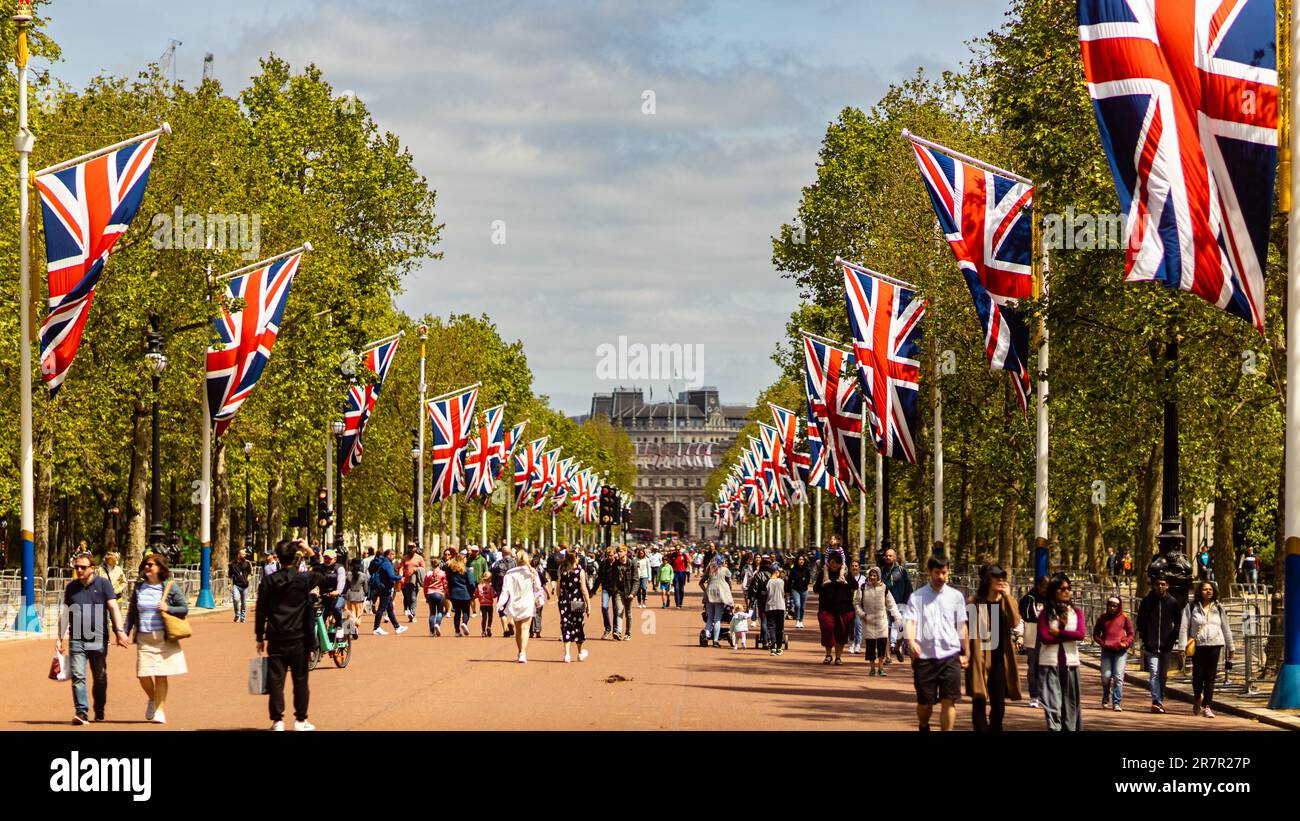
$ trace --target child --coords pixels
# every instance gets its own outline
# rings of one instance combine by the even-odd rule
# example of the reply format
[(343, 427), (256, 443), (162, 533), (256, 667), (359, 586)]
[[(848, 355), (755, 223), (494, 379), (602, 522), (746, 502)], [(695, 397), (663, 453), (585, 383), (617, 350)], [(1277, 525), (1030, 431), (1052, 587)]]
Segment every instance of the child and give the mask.
[(674, 574), (673, 568), (670, 562), (664, 561), (659, 570), (659, 585), (662, 596), (662, 607), (666, 609), (669, 605), (672, 585)]
[(732, 642), (732, 649), (738, 648), (743, 649), (747, 648), (747, 632), (749, 628), (749, 624), (754, 615), (752, 610), (746, 610), (734, 609), (730, 627)]
[(491, 572), (485, 572), (482, 580), (475, 589), (475, 600), (480, 607), (482, 629), (481, 636), (490, 637), (493, 618), (493, 604), (496, 598), (496, 593), (491, 583), (492, 577)]
[(773, 566), (772, 574), (766, 585), (766, 598), (763, 603), (766, 610), (766, 616), (765, 621), (768, 632), (768, 645), (772, 656), (782, 655), (784, 640), (785, 598), (785, 573), (779, 567)]

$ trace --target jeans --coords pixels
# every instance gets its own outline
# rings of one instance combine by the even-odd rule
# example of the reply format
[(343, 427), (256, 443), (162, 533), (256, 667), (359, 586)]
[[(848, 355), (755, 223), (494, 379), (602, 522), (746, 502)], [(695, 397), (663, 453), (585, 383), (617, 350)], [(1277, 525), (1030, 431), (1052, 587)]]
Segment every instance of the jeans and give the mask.
[(1082, 729), (1080, 705), (1079, 668), (1066, 665), (1058, 666), (1040, 665), (1040, 687), (1046, 718), (1048, 731), (1077, 731)]
[(649, 582), (649, 577), (640, 577), (636, 595), (637, 602), (642, 605), (646, 604)]
[(627, 623), (628, 614), (624, 606), (625, 598), (617, 593), (608, 596), (609, 602), (610, 620), (612, 629), (614, 633), (620, 635), (629, 631)]
[(631, 630), (631, 612), (633, 599), (633, 595), (616, 595), (613, 597), (618, 607), (618, 612), (621, 617), (621, 627), (623, 635), (630, 638)]
[(300, 640), (286, 642), (271, 640), (268, 645), (268, 674), (267, 681), (269, 714), (272, 722), (281, 721), (285, 715), (284, 688), (286, 667), (291, 673), (293, 683), (294, 715), (297, 721), (307, 720), (309, 700), (308, 675), (308, 654), (306, 644)]
[(426, 596), (426, 601), (430, 609), (430, 613), (428, 621), (430, 633), (434, 632), (435, 627), (440, 627), (443, 617), (444, 595), (435, 593)]
[(408, 614), (413, 617), (416, 611), (417, 591), (417, 587), (415, 583), (408, 583), (402, 587), (404, 603), (404, 611)]
[(1120, 707), (1127, 656), (1127, 650), (1112, 650), (1104, 648), (1101, 651), (1101, 659), (1100, 674), (1103, 686), (1103, 706), (1109, 703)]
[(468, 624), (470, 617), (470, 608), (471, 600), (467, 599), (464, 600), (452, 599), (453, 617), (453, 622), (456, 632), (459, 634), (462, 628), (468, 629)]
[(532, 636), (540, 637), (542, 632), (542, 622), (543, 608), (537, 607), (530, 625), (530, 631)]
[(767, 632), (767, 645), (769, 650), (777, 650), (782, 649), (784, 640), (784, 610), (767, 610), (765, 625)]
[(802, 621), (804, 618), (807, 596), (807, 591), (792, 590), (790, 595), (791, 597), (793, 617), (795, 621)]
[(677, 607), (681, 608), (684, 601), (685, 586), (688, 578), (688, 571), (674, 571), (674, 600)]
[(386, 615), (391, 623), (395, 628), (399, 624), (393, 610), (392, 591), (381, 591), (379, 604), (375, 608), (374, 630), (381, 627), (384, 616)]
[(862, 639), (862, 623), (860, 618), (855, 611), (853, 627), (852, 644), (855, 646), (860, 646)]
[(706, 621), (705, 636), (715, 643), (719, 641), (721, 622), (726, 604), (722, 603), (706, 602)]
[(601, 611), (604, 630), (606, 633), (611, 632), (612, 628), (611, 621), (611, 597), (608, 591), (602, 588), (601, 597)]
[(1142, 654), (1143, 669), (1149, 674), (1151, 699), (1153, 704), (1162, 705), (1163, 701), (1165, 682), (1168, 671), (1170, 656), (1170, 652), (1151, 653), (1143, 649)]
[(69, 648), (70, 676), (72, 686), (75, 713), (90, 715), (87, 696), (86, 677), (88, 664), (93, 681), (91, 693), (93, 701), (93, 711), (96, 716), (102, 715), (105, 708), (108, 679), (106, 669), (106, 650), (84, 650), (80, 642), (71, 642)]
[(234, 617), (242, 622), (246, 618), (247, 586), (240, 587), (236, 585), (231, 587), (232, 595), (232, 605), (234, 612)]
[[(1026, 648), (1027, 668), (1027, 676), (1030, 700), (1040, 700), (1041, 692), (1039, 670), (1039, 648), (1035, 646)], [(1032, 627), (1027, 626), (1027, 629), (1036, 629), (1036, 624)]]

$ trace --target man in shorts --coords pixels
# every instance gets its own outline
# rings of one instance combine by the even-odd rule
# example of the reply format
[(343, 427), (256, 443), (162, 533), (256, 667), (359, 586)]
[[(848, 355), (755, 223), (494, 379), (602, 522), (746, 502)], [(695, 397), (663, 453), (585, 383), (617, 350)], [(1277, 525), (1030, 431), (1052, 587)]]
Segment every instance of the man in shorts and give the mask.
[(948, 566), (946, 558), (932, 555), (927, 562), (929, 584), (913, 592), (905, 609), (904, 632), (913, 661), (914, 684), (917, 698), (917, 712), (920, 731), (930, 731), (929, 720), (935, 702), (941, 703), (941, 731), (951, 731), (955, 725), (956, 702), (960, 697), (963, 676), (962, 671), (969, 665), (966, 601), (959, 591), (947, 586)]

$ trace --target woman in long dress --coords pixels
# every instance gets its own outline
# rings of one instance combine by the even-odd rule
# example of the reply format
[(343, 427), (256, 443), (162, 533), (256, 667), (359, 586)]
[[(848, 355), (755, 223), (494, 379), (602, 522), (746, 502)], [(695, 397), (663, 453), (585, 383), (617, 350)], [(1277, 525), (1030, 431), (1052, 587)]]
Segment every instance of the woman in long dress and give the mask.
[(564, 663), (571, 662), (570, 644), (577, 644), (577, 661), (585, 661), (589, 652), (581, 647), (585, 641), (585, 620), (590, 609), (589, 590), (585, 570), (582, 565), (579, 550), (571, 548), (566, 553), (560, 567), (556, 598), (560, 613), (562, 642), (564, 647)]

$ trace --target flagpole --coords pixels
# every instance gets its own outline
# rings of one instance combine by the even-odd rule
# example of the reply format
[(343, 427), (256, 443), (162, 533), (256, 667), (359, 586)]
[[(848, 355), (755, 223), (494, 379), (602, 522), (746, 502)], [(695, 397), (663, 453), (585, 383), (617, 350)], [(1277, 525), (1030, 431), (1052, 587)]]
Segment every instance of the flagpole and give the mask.
[(302, 252), (309, 252), (315, 250), (310, 242), (305, 242), (301, 245), (288, 251), (242, 267), (216, 277), (216, 281), (221, 281), (235, 277), (245, 273), (263, 268), (283, 259)]
[(885, 547), (884, 540), (884, 470), (883, 457), (877, 452), (876, 457), (876, 498), (875, 523), (875, 543), (877, 551), (882, 551)]
[(1023, 184), (1033, 185), (1032, 181), (1022, 176), (977, 159), (943, 145), (920, 137), (914, 134), (904, 127), (901, 132), (901, 136), (917, 144), (943, 152), (954, 158), (966, 163), (1009, 178)]
[[(325, 437), (325, 464), (327, 500), (327, 507), (330, 512), (335, 511), (334, 498), (335, 491), (334, 484), (334, 476), (335, 472), (333, 464), (334, 454), (332, 444), (332, 425), (327, 419)], [(332, 514), (329, 519), (329, 524), (326, 528), (324, 538), (324, 545), (329, 546), (333, 545), (334, 530), (338, 523), (334, 522)]]
[(418, 434), (418, 445), (419, 455), (417, 469), (417, 482), (419, 490), (416, 501), (416, 520), (415, 524), (417, 544), (423, 551), (425, 547), (424, 536), (424, 491), (425, 439), (426, 395), (427, 391), (426, 374), (426, 361), (428, 326), (421, 323), (419, 330), (421, 344), (420, 349), (420, 365), (419, 382), (420, 406), (417, 412), (419, 417)]
[[(1288, 271), (1286, 309), (1287, 347), (1287, 368), (1285, 426), (1284, 529), (1285, 541), (1283, 619), (1283, 660), (1270, 699), (1271, 709), (1300, 709), (1300, 444), (1300, 368), (1300, 207), (1300, 175), (1283, 173), (1281, 199), (1288, 216)], [(1286, 65), (1288, 98), (1283, 114), (1284, 138), (1281, 142), (1283, 172), (1289, 172), (1292, 158), (1300, 155), (1300, 133), (1293, 127), (1300, 110), (1300, 97), (1295, 92), (1300, 76), (1300, 64), (1294, 56), (1300, 47), (1300, 27), (1296, 26), (1293, 9), (1289, 25), (1289, 44)]]
[(805, 532), (805, 526), (807, 502), (806, 494), (801, 502), (799, 509), (798, 536), (798, 545), (800, 550), (806, 549)]
[(515, 491), (514, 487), (513, 470), (510, 470), (510, 492), (506, 494), (504, 502), (504, 542), (506, 546), (513, 546), (511, 521), (512, 509), (514, 505)]
[[(488, 506), (486, 503), (482, 506), (481, 513), (481, 533), (480, 546), (485, 551), (488, 539)], [(490, 501), (490, 495), (487, 500)]]
[(819, 487), (811, 487), (815, 500), (814, 512), (813, 535), (815, 548), (820, 549), (822, 542), (822, 494)]
[[(136, 136), (39, 170), (34, 175), (42, 176), (69, 168), (79, 164), (162, 134), (171, 134), (171, 126), (165, 122), (158, 128)], [(22, 56), (25, 62), (26, 57), (25, 38)], [(25, 37), (25, 31), (20, 29), (20, 37)], [(25, 65), (20, 67), (20, 71), (25, 71)], [(22, 29), (27, 27), (23, 24)]]
[(32, 407), (31, 350), (31, 300), (29, 246), (29, 159), (34, 143), (34, 137), (28, 129), (27, 108), (27, 82), (28, 60), (27, 34), (32, 18), (30, 3), (20, 3), (12, 18), (18, 25), (17, 48), (18, 82), (18, 130), (14, 145), (19, 155), (18, 174), (19, 194), (20, 322), (20, 355), (19, 382), (21, 429), (20, 460), (22, 559), (22, 603), (15, 625), (17, 631), (42, 632), (41, 617), (35, 594), (34, 495), (34, 463)]
[[(1036, 576), (1048, 576), (1049, 562), (1048, 535), (1049, 464), (1050, 430), (1048, 402), (1049, 398), (1048, 372), (1049, 366), (1049, 338), (1045, 314), (1039, 318), (1038, 389), (1036, 433), (1035, 535), (1035, 546), (1033, 558)], [(1042, 295), (1046, 297), (1048, 290), (1047, 278), (1049, 269), (1048, 250), (1045, 238), (1042, 242), (1042, 272), (1041, 283)]]
[[(206, 609), (213, 609), (215, 604), (211, 589), (211, 560), (212, 556), (211, 529), (211, 478), (212, 434), (209, 399), (205, 381), (201, 388), (203, 406), (202, 417), (203, 441), (200, 486), (200, 528), (201, 558), (200, 589), (195, 607)], [(212, 266), (210, 260), (205, 271), (207, 280), (211, 284)]]
[(862, 434), (859, 438), (859, 479), (861, 483), (859, 490), (859, 512), (858, 545), (860, 550), (864, 550), (866, 545), (866, 513), (867, 503), (865, 479), (866, 427), (866, 413), (864, 408)]

